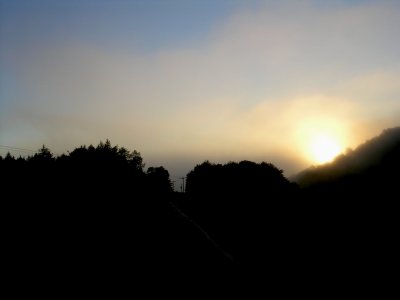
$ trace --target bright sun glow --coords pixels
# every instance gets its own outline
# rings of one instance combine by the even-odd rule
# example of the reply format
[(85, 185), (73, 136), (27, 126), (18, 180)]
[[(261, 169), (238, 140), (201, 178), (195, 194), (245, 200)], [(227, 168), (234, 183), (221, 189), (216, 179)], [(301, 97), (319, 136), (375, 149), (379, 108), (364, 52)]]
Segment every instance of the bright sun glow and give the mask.
[[(345, 120), (331, 116), (327, 112), (320, 116), (316, 113), (312, 116), (303, 119), (299, 117), (295, 132), (295, 140), (298, 148), (292, 150), (302, 154), (304, 161), (310, 164), (323, 164), (331, 161), (342, 152), (348, 144), (349, 138), (347, 133), (349, 129)], [(323, 112), (322, 108), (319, 109)]]
[(328, 162), (332, 160), (341, 152), (341, 148), (338, 141), (337, 142), (334, 138), (327, 135), (319, 135), (312, 138), (310, 142), (310, 149), (313, 160), (318, 163), (324, 163)]

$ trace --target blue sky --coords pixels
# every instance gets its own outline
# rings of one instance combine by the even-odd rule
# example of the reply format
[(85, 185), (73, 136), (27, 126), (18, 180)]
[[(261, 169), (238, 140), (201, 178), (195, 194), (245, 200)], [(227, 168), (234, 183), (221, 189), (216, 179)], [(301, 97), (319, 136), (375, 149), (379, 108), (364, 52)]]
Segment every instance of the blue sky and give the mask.
[(157, 1), (153, 0), (125, 1), (118, 0), (114, 1), (105, 0), (89, 1), (85, 0), (81, 1), (20, 1), (2, 1), (2, 14), (3, 36), (10, 41), (25, 43), (29, 42), (31, 46), (39, 46), (45, 43), (54, 43), (61, 39), (81, 39), (86, 42), (94, 43), (106, 47), (111, 46), (110, 43), (119, 43), (129, 48), (133, 47), (143, 51), (151, 51), (176, 44), (188, 43), (205, 37), (215, 24), (227, 17), (239, 6), (240, 1), (210, 1), (177, 0)]
[(0, 145), (36, 149), (46, 143), (57, 155), (82, 144), (97, 143), (108, 138), (114, 143), (141, 151), (147, 165), (163, 165), (179, 177), (205, 159), (221, 162), (244, 159), (273, 162), (289, 174), (315, 163), (308, 146), (318, 136), (327, 135), (343, 148), (353, 147), (387, 127), (398, 125), (400, 109), (400, 73), (398, 29), (400, 25), (400, 1), (233, 1), (190, 0), (110, 1), (13, 1), (0, 0)]

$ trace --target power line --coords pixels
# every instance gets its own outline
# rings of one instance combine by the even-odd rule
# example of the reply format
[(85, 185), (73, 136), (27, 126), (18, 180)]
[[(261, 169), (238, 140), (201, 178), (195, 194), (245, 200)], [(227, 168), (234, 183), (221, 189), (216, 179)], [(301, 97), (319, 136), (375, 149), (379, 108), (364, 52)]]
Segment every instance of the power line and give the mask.
[(207, 240), (221, 253), (229, 260), (232, 262), (234, 261), (234, 257), (229, 253), (222, 248), (200, 225), (187, 215), (174, 204), (170, 201), (170, 206), (179, 214), (185, 219), (193, 225), (196, 229), (200, 231)]
[(36, 153), (37, 151), (30, 149), (16, 147), (3, 145), (0, 145), (0, 149), (8, 150), (21, 151)]

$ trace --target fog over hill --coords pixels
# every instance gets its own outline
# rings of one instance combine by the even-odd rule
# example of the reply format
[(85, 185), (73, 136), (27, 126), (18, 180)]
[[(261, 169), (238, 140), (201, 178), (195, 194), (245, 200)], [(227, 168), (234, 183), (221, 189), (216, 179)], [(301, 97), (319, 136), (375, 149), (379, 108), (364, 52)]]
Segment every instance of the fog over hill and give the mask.
[(308, 168), (291, 178), (302, 187), (313, 187), (318, 185), (331, 184), (341, 182), (353, 183), (347, 187), (355, 188), (356, 182), (362, 182), (365, 188), (371, 188), (367, 184), (373, 180), (375, 186), (379, 183), (380, 187), (386, 186), (394, 181), (400, 165), (400, 161), (399, 157), (400, 151), (400, 127), (386, 129), (378, 136), (374, 137), (362, 144), (353, 150), (349, 150), (345, 153), (335, 158), (333, 162), (314, 167)]

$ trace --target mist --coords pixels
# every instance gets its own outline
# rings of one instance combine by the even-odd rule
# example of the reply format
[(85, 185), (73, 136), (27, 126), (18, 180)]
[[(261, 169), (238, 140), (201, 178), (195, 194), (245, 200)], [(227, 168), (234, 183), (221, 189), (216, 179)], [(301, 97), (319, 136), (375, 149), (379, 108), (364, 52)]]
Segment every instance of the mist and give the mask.
[[(394, 2), (324, 5), (312, 1), (286, 2), (275, 4), (268, 2), (247, 7), (238, 5), (218, 20), (212, 22), (195, 38), (190, 38), (182, 32), (180, 41), (146, 44), (145, 33), (138, 35), (141, 27), (132, 27), (132, 31), (122, 30), (121, 21), (104, 27), (104, 18), (95, 18), (90, 26), (83, 22), (86, 11), (73, 18), (59, 11), (63, 21), (59, 22), (54, 18), (45, 18), (39, 23), (33, 20), (37, 10), (32, 10), (32, 18), (4, 19), (0, 38), (4, 47), (0, 57), (2, 66), (0, 99), (1, 111), (1, 144), (37, 150), (44, 143), (59, 155), (78, 145), (94, 143), (108, 138), (114, 143), (137, 149), (146, 155), (149, 164), (162, 161), (181, 175), (189, 170), (188, 166), (206, 159), (222, 161), (249, 159), (257, 161), (273, 161), (284, 167), (288, 175), (314, 163), (301, 141), (304, 137), (302, 131), (307, 125), (331, 127), (333, 123), (345, 146), (351, 148), (385, 128), (395, 126), (400, 112), (399, 102), (400, 90), (397, 81), (400, 71), (397, 59), (400, 47), (396, 29), (400, 27), (399, 6)], [(17, 36), (17, 29), (25, 23), (30, 27), (30, 35)], [(185, 157), (188, 163), (175, 165), (173, 157)], [(97, 36), (110, 40), (107, 44), (91, 37), (93, 30)], [(125, 33), (127, 38), (113, 38), (118, 31)], [(43, 25), (54, 27), (52, 31), (41, 32)], [(69, 31), (66, 25), (73, 21), (77, 24)], [(294, 144), (300, 151), (291, 151)], [(122, 21), (129, 17), (122, 13)], [(157, 38), (149, 33), (153, 41)]]

